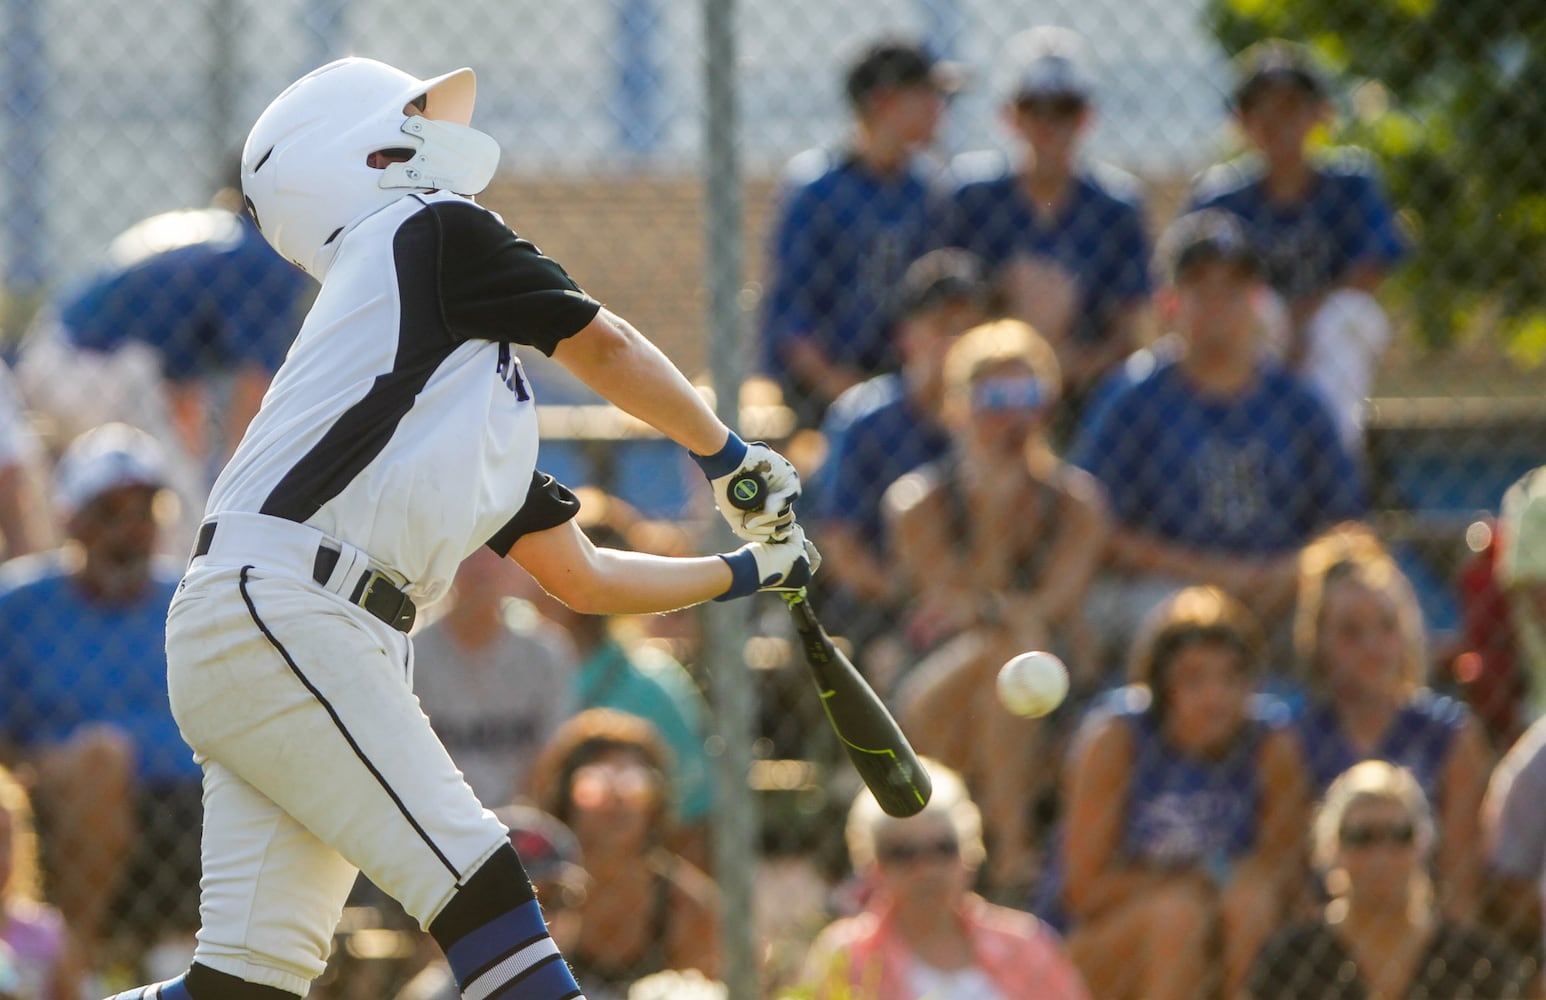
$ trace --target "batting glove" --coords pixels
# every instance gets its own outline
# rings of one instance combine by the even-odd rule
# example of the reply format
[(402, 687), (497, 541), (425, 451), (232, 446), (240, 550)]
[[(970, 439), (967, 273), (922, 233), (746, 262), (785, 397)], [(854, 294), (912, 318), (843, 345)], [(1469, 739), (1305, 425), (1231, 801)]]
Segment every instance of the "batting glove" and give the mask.
[(732, 583), (729, 589), (715, 600), (724, 601), (747, 596), (760, 591), (792, 591), (805, 587), (820, 566), (821, 556), (815, 545), (806, 538), (802, 528), (791, 524), (789, 535), (782, 541), (749, 543), (732, 553), (719, 555), (732, 570)]
[[(746, 443), (732, 431), (726, 444), (713, 455), (691, 455), (710, 481), (716, 506), (738, 538), (748, 541), (777, 541), (788, 537), (794, 526), (793, 504), (800, 496), (800, 483), (797, 471), (785, 458), (761, 442)], [(768, 496), (760, 509), (745, 511), (738, 509), (729, 498), (729, 485), (739, 474), (757, 473), (767, 485)]]

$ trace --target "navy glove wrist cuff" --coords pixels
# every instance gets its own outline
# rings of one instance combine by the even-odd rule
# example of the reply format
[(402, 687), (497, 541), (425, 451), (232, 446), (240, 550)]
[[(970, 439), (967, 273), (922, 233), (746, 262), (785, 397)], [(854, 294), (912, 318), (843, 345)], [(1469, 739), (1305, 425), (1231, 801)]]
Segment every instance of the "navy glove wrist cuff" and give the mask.
[(761, 585), (755, 558), (751, 552), (743, 550), (728, 554), (719, 554), (719, 558), (725, 561), (732, 571), (732, 584), (726, 592), (715, 599), (717, 601), (726, 601), (748, 596), (757, 592)]
[(724, 446), (712, 455), (702, 455), (690, 452), (692, 457), (708, 479), (712, 480), (732, 473), (739, 468), (747, 453), (748, 445), (732, 430)]

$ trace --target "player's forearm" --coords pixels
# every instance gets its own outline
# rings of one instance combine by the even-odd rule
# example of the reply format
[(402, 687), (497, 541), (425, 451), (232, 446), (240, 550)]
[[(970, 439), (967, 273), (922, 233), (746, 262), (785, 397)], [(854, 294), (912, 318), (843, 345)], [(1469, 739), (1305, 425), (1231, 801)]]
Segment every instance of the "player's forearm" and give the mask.
[(725, 561), (717, 556), (687, 558), (662, 556), (608, 549), (597, 549), (589, 564), (569, 566), (538, 579), (552, 595), (576, 611), (588, 614), (643, 614), (660, 613), (699, 604), (724, 594), (732, 584), (732, 573)]
[(725, 444), (730, 430), (721, 422), (705, 400), (661, 350), (620, 317), (603, 309), (586, 329), (559, 344), (553, 358), (609, 402), (660, 431), (669, 438), (696, 454), (714, 454)]

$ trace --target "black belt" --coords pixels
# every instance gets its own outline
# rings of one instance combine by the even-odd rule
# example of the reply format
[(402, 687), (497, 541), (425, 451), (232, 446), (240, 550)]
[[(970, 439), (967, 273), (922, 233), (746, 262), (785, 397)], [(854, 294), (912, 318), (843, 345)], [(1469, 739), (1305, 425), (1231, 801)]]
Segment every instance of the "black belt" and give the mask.
[[(379, 570), (367, 569), (361, 573), (347, 596), (348, 600), (397, 630), (406, 633), (411, 629), (416, 617), (416, 606), (412, 599)], [(324, 544), (318, 546), (311, 575), (318, 585), (326, 586), (341, 556), (339, 549)], [(209, 553), (217, 527), (218, 521), (209, 521), (200, 526), (193, 552), (194, 559)]]

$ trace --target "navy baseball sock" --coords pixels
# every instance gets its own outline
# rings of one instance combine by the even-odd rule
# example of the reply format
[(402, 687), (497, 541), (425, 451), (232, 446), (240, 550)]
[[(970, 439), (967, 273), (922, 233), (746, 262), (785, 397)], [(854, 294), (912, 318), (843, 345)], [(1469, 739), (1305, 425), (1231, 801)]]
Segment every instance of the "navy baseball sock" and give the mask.
[(482, 1000), (583, 1000), (583, 994), (549, 934), (530, 882), (512, 846), (503, 846), (467, 881), (428, 928), (445, 953), (463, 997)]
[(250, 983), (232, 976), (195, 963), (186, 974), (175, 979), (122, 992), (108, 1000), (297, 1000), (296, 995), (273, 987)]

